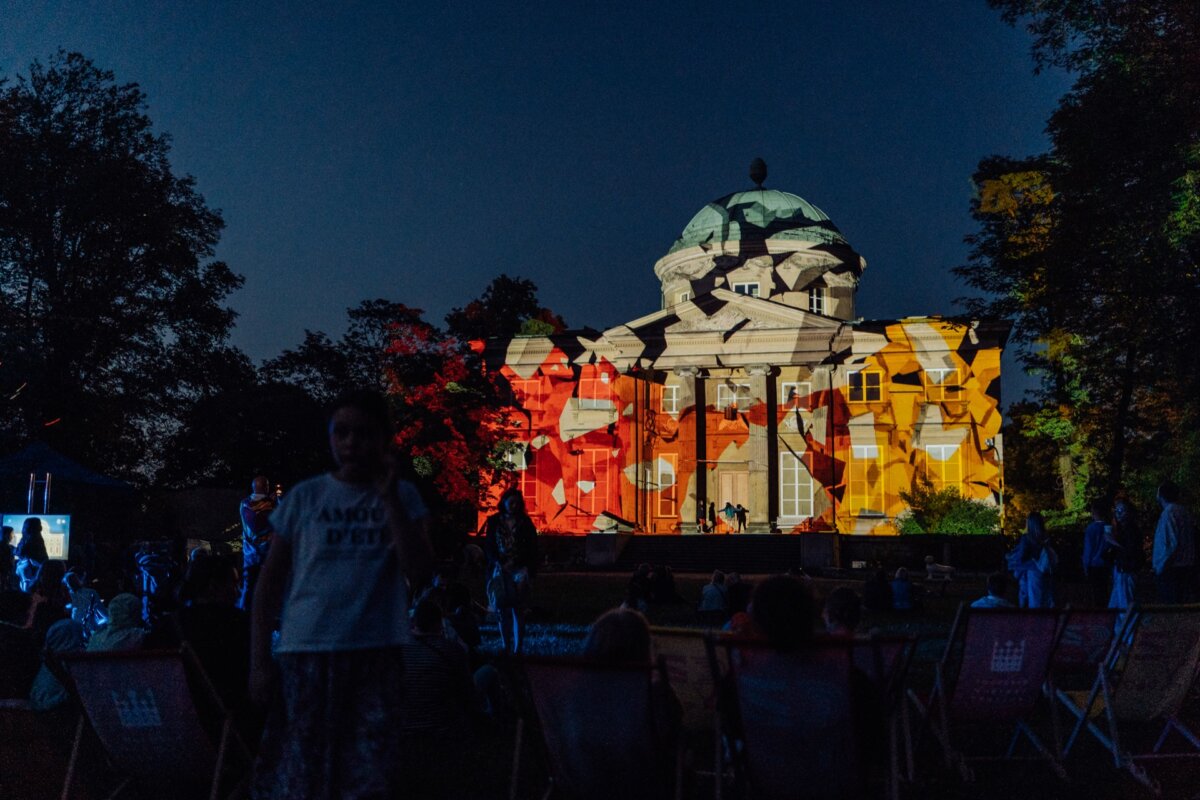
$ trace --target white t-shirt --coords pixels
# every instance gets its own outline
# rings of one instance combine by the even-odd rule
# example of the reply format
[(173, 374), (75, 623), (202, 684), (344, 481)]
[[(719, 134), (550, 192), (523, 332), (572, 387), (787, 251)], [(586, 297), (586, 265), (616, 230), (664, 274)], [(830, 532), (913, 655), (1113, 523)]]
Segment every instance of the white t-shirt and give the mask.
[[(385, 505), (373, 486), (345, 483), (326, 473), (298, 484), (286, 494), (270, 518), (275, 534), (292, 545), (293, 568), (283, 612), (278, 652), (322, 652), (363, 649), (403, 644), (409, 640), (406, 579), (392, 549)], [(417, 520), (428, 513), (414, 485), (399, 480), (396, 493), (409, 520)]]

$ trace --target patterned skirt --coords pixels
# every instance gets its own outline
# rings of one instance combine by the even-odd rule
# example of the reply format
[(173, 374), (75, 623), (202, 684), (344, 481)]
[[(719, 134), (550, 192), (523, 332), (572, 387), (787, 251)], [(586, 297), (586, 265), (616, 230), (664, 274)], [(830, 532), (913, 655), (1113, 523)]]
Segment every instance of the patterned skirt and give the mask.
[(379, 800), (403, 796), (402, 740), (399, 713), (403, 680), (403, 664), (399, 647), (356, 651), (281, 654), (280, 661), (280, 694), (268, 718), (254, 772), (252, 796), (258, 800)]

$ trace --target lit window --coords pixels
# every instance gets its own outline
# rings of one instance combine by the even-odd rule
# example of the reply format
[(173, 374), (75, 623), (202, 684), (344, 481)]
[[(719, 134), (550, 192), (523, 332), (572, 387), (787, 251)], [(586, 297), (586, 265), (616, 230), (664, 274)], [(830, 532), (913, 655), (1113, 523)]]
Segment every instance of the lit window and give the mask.
[(667, 385), (662, 387), (661, 411), (673, 415), (677, 414), (679, 410), (679, 387), (675, 385)]
[(873, 370), (869, 371), (865, 370), (849, 374), (849, 402), (879, 402), (882, 398), (882, 372)]
[(528, 449), (522, 455), (524, 462), (524, 468), (518, 472), (519, 488), (528, 510), (533, 511), (537, 506), (537, 474), (536, 463), (538, 450)]
[(603, 372), (593, 377), (581, 378), (579, 382), (579, 409), (584, 410), (606, 410), (612, 408), (610, 378), (608, 374)]
[(813, 517), (813, 480), (803, 456), (790, 452), (780, 453), (780, 516), (786, 519), (799, 519)]
[(664, 454), (657, 459), (657, 485), (659, 489), (658, 508), (659, 517), (675, 517), (677, 513), (676, 454)]
[(727, 384), (723, 383), (717, 385), (717, 410), (723, 410), (727, 408), (737, 409), (741, 407), (748, 407), (751, 394), (751, 387), (747, 384)]
[(926, 477), (935, 490), (940, 491), (949, 488), (960, 489), (962, 479), (962, 448), (958, 445), (930, 445), (926, 448)]
[(691, 295), (690, 291), (686, 291), (678, 294), (677, 297), (677, 303), (681, 303), (689, 301), (691, 299)]
[(811, 383), (807, 382), (784, 382), (780, 384), (781, 404), (790, 409), (794, 404), (801, 408), (810, 408), (810, 403), (809, 396), (811, 393)]
[(611, 451), (603, 448), (589, 448), (580, 452), (577, 457), (575, 504), (581, 512), (591, 514), (598, 514), (606, 510)]
[(808, 310), (812, 313), (825, 315), (827, 306), (827, 293), (825, 287), (810, 287), (808, 290)]
[(756, 282), (751, 283), (734, 283), (732, 288), (736, 293), (753, 297), (758, 297), (760, 293), (760, 285)]
[(925, 369), (926, 383), (926, 399), (931, 402), (953, 401), (962, 399), (961, 387), (958, 376), (958, 370), (954, 368)]
[(851, 514), (884, 514), (884, 490), (883, 469), (877, 445), (853, 446), (849, 468), (848, 490), (846, 504)]
[(524, 409), (529, 411), (540, 410), (544, 401), (543, 381), (539, 379), (529, 379), (527, 380), (515, 380), (511, 381), (515, 404), (519, 405)]

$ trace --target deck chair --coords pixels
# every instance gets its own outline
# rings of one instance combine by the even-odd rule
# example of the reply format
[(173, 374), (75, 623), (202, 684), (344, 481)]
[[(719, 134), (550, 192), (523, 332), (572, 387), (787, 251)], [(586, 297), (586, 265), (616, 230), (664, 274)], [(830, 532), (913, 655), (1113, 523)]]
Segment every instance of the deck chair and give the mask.
[(1063, 615), (1061, 633), (1051, 661), (1050, 673), (1044, 692), (1051, 700), (1051, 719), (1056, 752), (1061, 760), (1064, 754), (1064, 743), (1062, 713), (1055, 698), (1058, 691), (1086, 691), (1094, 682), (1099, 668), (1109, 654), (1123, 611), (1116, 609), (1074, 609), (1068, 606)]
[(899, 796), (899, 783), (902, 772), (900, 762), (900, 745), (903, 740), (904, 762), (903, 776), (911, 781), (914, 775), (913, 750), (908, 705), (904, 700), (905, 682), (917, 642), (917, 637), (891, 636), (873, 636), (865, 638), (852, 641), (852, 665), (869, 679), (881, 698), (887, 722), (889, 755), (888, 768), (889, 794), (894, 798)]
[[(125, 778), (108, 797), (113, 799), (133, 783), (164, 797), (180, 797), (189, 788), (206, 789), (211, 800), (221, 797), (221, 788), (235, 777), (230, 768), (231, 755), (241, 760), (244, 768), (250, 766), (250, 753), (234, 727), (229, 714), (189, 647), (172, 650), (66, 653), (60, 659), (83, 711), (76, 727), (73, 746), (62, 794), (63, 800), (70, 797), (87, 720), (108, 758)], [(203, 707), (219, 722), (220, 732), (208, 730), (200, 715)], [(240, 783), (223, 796), (232, 797), (245, 787)]]
[[(1090, 690), (1085, 692), (1056, 691), (1056, 698), (1077, 720), (1063, 751), (1068, 755), (1085, 729), (1110, 753), (1117, 768), (1126, 770), (1138, 781), (1155, 793), (1159, 791), (1158, 783), (1136, 762), (1141, 760), (1200, 756), (1200, 738), (1180, 718), (1180, 712), (1195, 682), (1200, 664), (1200, 606), (1172, 606), (1139, 608), (1135, 606), (1127, 613), (1121, 630), (1113, 639), (1110, 650), (1100, 667)], [(1129, 745), (1130, 740), (1148, 728), (1150, 733), (1157, 732), (1157, 739), (1149, 750), (1133, 751)], [(1191, 747), (1185, 752), (1162, 752), (1173, 730)]]
[[(1046, 747), (1027, 721), (1041, 697), (1061, 628), (1059, 612), (1051, 610), (969, 609), (960, 604), (942, 660), (936, 666), (934, 687), (925, 702), (911, 689), (907, 694), (940, 744), (947, 768), (956, 768), (964, 781), (975, 778), (968, 762), (1014, 759), (1019, 740), (1024, 736), (1061, 779), (1067, 777), (1056, 754)], [(955, 744), (968, 738), (958, 735), (962, 727), (972, 727), (981, 733), (1012, 725), (1013, 731), (1004, 755), (965, 754)]]
[(741, 782), (753, 797), (771, 800), (777, 798), (836, 799), (861, 797), (864, 789), (854, 719), (854, 700), (851, 689), (852, 648), (849, 642), (829, 640), (811, 643), (796, 652), (781, 653), (760, 642), (727, 638), (707, 640), (714, 653), (722, 651), (730, 673), (724, 684), (729, 702), (736, 711), (727, 716), (727, 729), (739, 752), (735, 762)]
[(725, 772), (722, 745), (719, 733), (721, 729), (720, 719), (716, 701), (718, 687), (713, 674), (724, 675), (727, 670), (727, 665), (718, 665), (716, 671), (711, 667), (705, 641), (707, 634), (702, 630), (682, 628), (651, 628), (654, 651), (665, 666), (669, 683), (681, 705), (683, 713), (681, 725), (684, 733), (699, 737), (712, 736), (714, 750), (712, 774), (715, 782), (714, 797), (718, 800), (722, 797), (722, 783)]
[[(522, 664), (540, 727), (552, 778), (544, 797), (562, 796), (584, 800), (606, 800), (620, 797), (635, 800), (658, 800), (680, 796), (682, 762), (675, 733), (667, 721), (668, 713), (655, 713), (665, 690), (669, 691), (663, 664), (605, 665), (573, 659), (527, 657)], [(652, 683), (655, 670), (662, 682), (657, 690)]]

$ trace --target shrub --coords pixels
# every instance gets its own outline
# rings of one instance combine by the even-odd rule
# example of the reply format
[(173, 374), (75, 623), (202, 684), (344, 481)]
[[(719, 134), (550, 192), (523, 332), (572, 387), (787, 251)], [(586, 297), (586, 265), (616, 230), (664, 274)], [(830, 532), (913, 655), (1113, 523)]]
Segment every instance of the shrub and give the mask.
[(955, 487), (936, 491), (927, 479), (918, 478), (911, 491), (899, 493), (910, 509), (897, 518), (897, 528), (901, 534), (937, 533), (958, 534), (993, 534), (999, 531), (1000, 519), (998, 507), (981, 501), (963, 497)]

